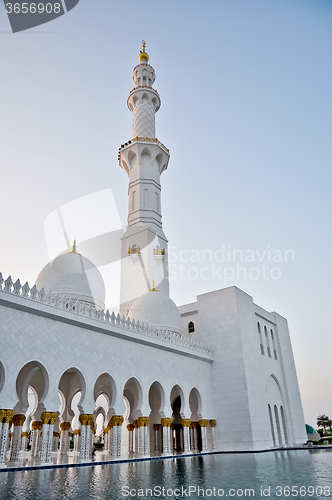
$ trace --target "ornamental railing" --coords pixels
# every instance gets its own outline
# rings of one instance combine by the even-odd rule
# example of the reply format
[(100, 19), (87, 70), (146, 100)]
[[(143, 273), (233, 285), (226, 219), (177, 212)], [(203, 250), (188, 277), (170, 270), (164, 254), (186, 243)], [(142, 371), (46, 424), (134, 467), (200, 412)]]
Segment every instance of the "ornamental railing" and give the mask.
[(162, 143), (156, 138), (140, 137), (137, 136), (130, 140), (126, 143), (122, 144), (118, 151), (120, 151), (126, 147), (134, 142), (140, 141), (156, 143), (165, 150), (169, 153), (169, 149)]
[(106, 311), (98, 309), (90, 303), (66, 297), (65, 295), (61, 296), (57, 293), (55, 294), (50, 291), (46, 293), (43, 287), (39, 292), (35, 284), (31, 289), (27, 281), (22, 287), (19, 279), (13, 282), (11, 276), (4, 280), (1, 272), (0, 274), (0, 290), (9, 294), (22, 297), (29, 300), (62, 310), (76, 314), (82, 317), (86, 317), (110, 325), (114, 325), (120, 328), (162, 341), (167, 342), (208, 355), (212, 355), (212, 350), (206, 343), (184, 336), (172, 331), (160, 329), (132, 320), (128, 317), (117, 315), (113, 312)]
[(133, 93), (135, 91), (139, 89), (148, 89), (154, 91), (159, 97), (159, 94), (157, 90), (150, 86), (143, 85), (145, 86), (138, 86), (133, 88), (129, 93), (129, 95)]

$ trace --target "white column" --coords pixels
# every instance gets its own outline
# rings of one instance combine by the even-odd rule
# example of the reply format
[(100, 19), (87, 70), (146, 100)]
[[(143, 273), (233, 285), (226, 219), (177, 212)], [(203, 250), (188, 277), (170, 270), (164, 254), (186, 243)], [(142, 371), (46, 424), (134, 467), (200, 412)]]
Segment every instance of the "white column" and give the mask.
[(207, 450), (207, 429), (208, 421), (206, 420), (201, 419), (199, 422), (201, 429), (202, 450), (202, 452), (208, 451)]
[(193, 443), (193, 450), (196, 454), (199, 450), (198, 449), (198, 435), (197, 424), (195, 421), (192, 425), (192, 429)]
[(69, 436), (70, 422), (61, 422), (60, 425), (61, 432), (60, 439), (60, 448), (59, 453), (62, 458), (67, 456), (69, 449)]
[(48, 440), (49, 426), (50, 428), (49, 424), (45, 423), (43, 423), (42, 431), (41, 442), (40, 459), (41, 463), (45, 463), (46, 462), (47, 452)]
[(143, 455), (147, 455), (148, 453), (148, 426), (145, 426), (143, 427), (144, 431), (143, 448)]
[(81, 461), (85, 461), (86, 440), (87, 429), (87, 425), (89, 417), (87, 414), (82, 414), (79, 416), (79, 420), (81, 424), (80, 431), (80, 459)]
[(51, 458), (53, 439), (54, 427), (54, 423), (57, 418), (57, 413), (54, 412), (56, 416), (53, 418), (51, 418), (50, 424), (49, 426), (48, 441), (47, 445), (46, 462), (51, 462)]
[(110, 422), (109, 422), (108, 426), (107, 443), (107, 452), (110, 456), (111, 455), (112, 449), (112, 426)]
[(36, 457), (39, 457), (41, 452), (42, 442), (42, 430), (43, 426), (42, 422), (40, 422), (40, 426), (38, 429), (37, 437), (36, 450)]
[(114, 457), (116, 456), (117, 452), (117, 430), (116, 426), (112, 426), (111, 431), (111, 456)]
[(80, 432), (77, 428), (75, 431), (74, 429), (74, 452), (79, 453), (79, 446)]
[(172, 453), (171, 446), (171, 439), (170, 441), (171, 431), (170, 427), (171, 425), (171, 418), (162, 418), (161, 421), (163, 437), (163, 455), (169, 455)]
[(108, 452), (108, 435), (109, 431), (107, 427), (104, 431), (104, 452)]
[(155, 446), (155, 451), (158, 452), (159, 450), (159, 424), (154, 424), (154, 430)]
[(93, 427), (91, 430), (91, 435), (90, 452), (90, 457), (92, 457), (93, 448), (94, 448), (95, 433), (95, 429)]
[(21, 437), (21, 450), (22, 452), (26, 452), (27, 451), (28, 437), (28, 432), (22, 432)]
[(11, 422), (9, 425), (9, 429), (7, 443), (6, 453), (8, 453), (10, 450), (13, 434), (13, 432), (11, 430), (11, 424), (12, 426)]
[(189, 453), (190, 451), (190, 442), (189, 433), (190, 419), (182, 419), (183, 433), (183, 445), (182, 450), (183, 448), (183, 453)]
[(59, 433), (57, 432), (53, 432), (52, 449), (53, 452), (58, 452), (59, 438)]
[(121, 429), (122, 429), (121, 425), (118, 425), (117, 428), (117, 457), (121, 457)]
[(139, 429), (138, 424), (136, 419), (133, 424), (135, 428), (134, 432), (135, 436), (135, 445), (134, 452), (138, 454), (139, 452)]
[(5, 469), (5, 464), (7, 447), (9, 431), (9, 422), (12, 420), (13, 416), (13, 411), (11, 410), (0, 410), (0, 422), (2, 421), (0, 441), (0, 466)]
[(215, 429), (216, 421), (214, 420), (210, 420), (210, 424), (212, 433), (212, 451), (216, 450), (216, 446)]
[(133, 449), (134, 433), (135, 428), (134, 428), (133, 424), (128, 424), (127, 427), (128, 433), (129, 431), (128, 442), (128, 453), (131, 454), (133, 453)]
[(86, 427), (85, 446), (85, 459), (88, 460), (90, 459), (91, 455), (90, 449), (91, 437), (91, 428), (89, 424)]
[(2, 425), (1, 439), (0, 446), (0, 463), (1, 467), (4, 467), (5, 463), (7, 449), (7, 445), (9, 430), (9, 422), (4, 422)]
[(38, 442), (38, 434), (41, 432), (42, 422), (35, 421), (33, 422), (32, 423), (32, 430), (31, 453), (31, 457), (36, 457), (38, 454), (38, 450), (37, 446)]
[(86, 430), (87, 425), (81, 425), (80, 430), (80, 458), (81, 460), (85, 460), (85, 448)]
[(138, 430), (138, 451), (139, 455), (147, 455), (148, 453), (148, 432), (149, 418), (147, 417), (141, 417), (137, 420)]

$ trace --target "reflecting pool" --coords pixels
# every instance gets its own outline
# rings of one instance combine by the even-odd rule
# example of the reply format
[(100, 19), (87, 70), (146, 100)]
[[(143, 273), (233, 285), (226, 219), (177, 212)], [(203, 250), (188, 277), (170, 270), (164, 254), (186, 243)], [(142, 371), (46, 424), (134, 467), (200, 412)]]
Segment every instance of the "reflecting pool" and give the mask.
[(281, 451), (253, 454), (233, 454), (211, 455), (188, 458), (175, 458), (163, 460), (72, 468), (0, 473), (0, 500), (56, 500), (69, 500), (106, 499), (119, 500), (125, 498), (167, 498), (171, 499), (190, 498), (194, 499), (230, 497), (235, 498), (249, 497), (264, 498), (331, 498), (332, 450), (305, 450)]

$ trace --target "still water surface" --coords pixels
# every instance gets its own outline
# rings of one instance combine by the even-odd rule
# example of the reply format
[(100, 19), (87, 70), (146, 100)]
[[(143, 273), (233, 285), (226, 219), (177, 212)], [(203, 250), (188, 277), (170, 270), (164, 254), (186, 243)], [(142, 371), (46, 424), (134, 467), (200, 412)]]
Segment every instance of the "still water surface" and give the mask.
[(285, 498), (332, 498), (332, 450), (297, 450), (252, 454), (230, 454), (188, 458), (183, 458), (88, 467), (0, 473), (0, 500), (107, 500), (164, 498), (173, 499), (189, 498), (193, 499), (210, 498)]

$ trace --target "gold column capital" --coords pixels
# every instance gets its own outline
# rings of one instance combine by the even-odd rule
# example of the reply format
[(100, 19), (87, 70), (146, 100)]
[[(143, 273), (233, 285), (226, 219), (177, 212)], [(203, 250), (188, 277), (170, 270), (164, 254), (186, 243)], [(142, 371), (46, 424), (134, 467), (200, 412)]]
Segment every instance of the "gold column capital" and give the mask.
[(85, 414), (81, 414), (79, 417), (79, 421), (81, 424), (82, 425), (87, 425), (89, 417), (89, 415)]
[(22, 432), (21, 435), (22, 439), (24, 437), (28, 437), (29, 435), (29, 433), (27, 432)]
[(182, 421), (181, 422), (183, 427), (189, 427), (191, 422), (190, 419), (182, 419)]
[(1, 422), (5, 419), (6, 415), (6, 410), (2, 409), (0, 409), (0, 423), (3, 423)]
[(57, 412), (51, 412), (50, 424), (53, 425), (54, 425), (54, 424), (56, 421), (58, 417), (58, 416)]
[(5, 419), (5, 423), (10, 423), (13, 418), (14, 414), (13, 410), (6, 410), (6, 416), (4, 417)]
[(139, 417), (137, 421), (138, 427), (145, 427), (149, 425), (149, 418), (147, 417)]
[(13, 425), (16, 426), (22, 426), (26, 419), (25, 415), (21, 414), (16, 414), (18, 415), (14, 415), (13, 420)]
[(170, 427), (170, 426), (172, 422), (171, 418), (163, 418), (162, 417), (161, 422), (162, 427)]
[(33, 421), (31, 425), (33, 431), (34, 430), (38, 430), (38, 423), (39, 425), (38, 421)]
[(200, 426), (203, 427), (207, 427), (208, 423), (208, 420), (204, 419), (200, 419), (199, 422)]
[(114, 414), (111, 418), (111, 422), (112, 426), (121, 426), (124, 421), (124, 420), (123, 416), (115, 415)]
[(138, 424), (137, 420), (134, 420), (133, 423), (134, 428), (138, 428)]
[(53, 437), (59, 437), (60, 435), (60, 433), (58, 432), (53, 432)]
[(160, 424), (154, 424), (153, 426), (155, 431), (158, 431)]
[(64, 431), (69, 431), (71, 424), (70, 422), (61, 422), (60, 425), (60, 429)]
[(216, 425), (216, 420), (210, 420), (210, 425), (211, 427), (215, 427)]
[(41, 420), (44, 425), (49, 424), (49, 422), (51, 418), (51, 412), (43, 412), (41, 415)]
[(127, 426), (127, 430), (130, 432), (132, 432), (134, 429), (135, 428), (133, 424), (128, 424)]

